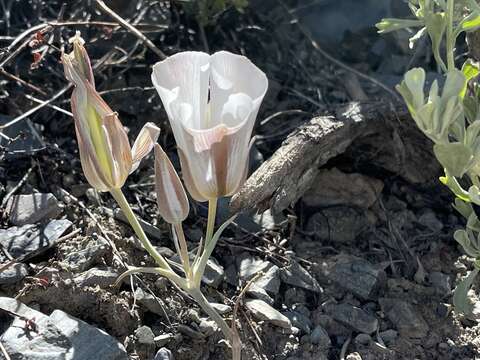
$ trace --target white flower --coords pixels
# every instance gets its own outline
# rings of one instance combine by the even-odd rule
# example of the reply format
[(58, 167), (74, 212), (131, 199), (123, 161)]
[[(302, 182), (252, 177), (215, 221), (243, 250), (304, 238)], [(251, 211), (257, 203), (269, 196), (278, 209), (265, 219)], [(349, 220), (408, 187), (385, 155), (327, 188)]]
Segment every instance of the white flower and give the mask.
[(247, 177), (248, 167), (249, 142), (259, 108), (268, 87), (267, 76), (246, 57), (223, 51), (210, 55), (200, 52), (181, 52), (155, 64), (153, 68), (152, 81), (160, 96), (167, 112), (178, 147), (184, 181), (192, 197), (200, 201), (231, 195), (237, 191)]

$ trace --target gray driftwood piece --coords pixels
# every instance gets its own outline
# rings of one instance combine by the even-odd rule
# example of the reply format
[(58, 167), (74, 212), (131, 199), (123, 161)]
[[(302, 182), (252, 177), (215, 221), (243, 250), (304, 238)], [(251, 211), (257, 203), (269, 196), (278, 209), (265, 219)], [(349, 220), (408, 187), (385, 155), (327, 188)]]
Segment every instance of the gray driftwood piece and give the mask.
[(336, 156), (349, 150), (355, 161), (359, 158), (368, 163), (400, 176), (413, 183), (420, 183), (433, 179), (439, 167), (431, 152), (432, 146), (416, 128), (407, 111), (403, 106), (396, 106), (388, 102), (354, 102), (340, 108), (332, 115), (315, 117), (288, 136), (279, 149), (252, 174), (240, 190), (232, 199), (230, 204), (232, 213), (255, 208), (261, 211), (271, 207), (274, 212), (280, 211), (295, 203), (312, 184), (320, 167)]

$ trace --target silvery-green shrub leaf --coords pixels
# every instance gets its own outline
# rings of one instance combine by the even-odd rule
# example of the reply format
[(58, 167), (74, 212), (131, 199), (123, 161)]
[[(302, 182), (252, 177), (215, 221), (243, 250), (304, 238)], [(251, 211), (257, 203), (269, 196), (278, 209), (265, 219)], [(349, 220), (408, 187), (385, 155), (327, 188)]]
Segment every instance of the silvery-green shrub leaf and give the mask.
[(479, 64), (471, 59), (467, 59), (463, 65), (461, 70), (465, 77), (467, 81), (468, 81), (475, 77), (480, 73)]
[(463, 100), (463, 106), (465, 115), (468, 121), (468, 122), (472, 123), (476, 120), (478, 112), (479, 106), (479, 104), (477, 98), (473, 96), (465, 96)]
[(407, 28), (423, 26), (422, 22), (418, 20), (406, 19), (389, 18), (381, 19), (381, 22), (377, 23), (376, 26), (379, 33), (386, 33), (403, 29)]
[(464, 278), (461, 282), (458, 283), (455, 289), (453, 297), (453, 303), (456, 311), (460, 312), (468, 316), (472, 314), (473, 308), (474, 306), (468, 298), (468, 292), (471, 287), (473, 282), (479, 271), (478, 269), (475, 269), (470, 272), (468, 276)]
[(469, 196), (471, 202), (475, 203), (476, 205), (480, 205), (480, 192), (479, 188), (475, 185), (473, 185), (469, 188), (468, 192)]
[(463, 144), (458, 142), (442, 144), (434, 144), (434, 153), (438, 160), (441, 164), (450, 174), (454, 176), (459, 177), (463, 176), (467, 170), (472, 158), (472, 153), (470, 149)]
[[(457, 137), (458, 141), (463, 139), (464, 123), (463, 109), (461, 105), (460, 100), (458, 96), (453, 96), (449, 98), (443, 99), (438, 106), (434, 109), (437, 116), (433, 119), (435, 120), (434, 125), (435, 134), (438, 138), (440, 142), (446, 142), (448, 138), (448, 131), (451, 126), (456, 123), (460, 122), (461, 137)], [(457, 136), (459, 135), (457, 131)]]
[(474, 151), (475, 151), (475, 149), (478, 145), (480, 138), (479, 140), (480, 128), (480, 120), (477, 120), (473, 122), (466, 128), (466, 132), (464, 141), (465, 145), (469, 147)]
[(455, 196), (464, 201), (469, 202), (471, 201), (469, 192), (465, 191), (454, 176), (451, 176), (446, 170), (446, 175), (443, 177), (438, 178), (441, 182), (441, 183), (448, 187), (455, 195)]
[(460, 94), (461, 97), (464, 98), (467, 90), (467, 86), (469, 81), (477, 76), (480, 72), (479, 66), (478, 63), (473, 62), (471, 59), (468, 59), (463, 65), (461, 70), (465, 78), (465, 80), (464, 85)]
[(446, 27), (446, 21), (444, 13), (433, 13), (425, 17), (425, 24), (432, 43), (432, 51), (436, 62), (442, 66), (442, 68), (446, 69), (445, 65), (441, 57), (440, 52), (440, 48)]
[(398, 92), (402, 95), (411, 113), (415, 113), (418, 108), (424, 104), (424, 94), (425, 72), (422, 68), (413, 68), (407, 72), (404, 76), (404, 80), (396, 87)]
[(467, 80), (464, 74), (460, 71), (455, 69), (447, 73), (446, 80), (443, 89), (441, 99), (445, 99), (453, 97), (460, 96), (462, 91), (464, 88)]
[(436, 4), (444, 10), (446, 9), (446, 4), (445, 0), (434, 0)]
[(471, 203), (465, 201), (459, 198), (455, 198), (454, 204), (453, 207), (466, 219), (468, 219), (473, 212), (473, 208), (471, 204)]
[(435, 102), (429, 102), (424, 105), (418, 108), (415, 113), (412, 113), (412, 116), (416, 122), (418, 127), (428, 136), (433, 140), (431, 141), (437, 142), (435, 127), (439, 122), (438, 117), (439, 119), (439, 108)]
[(473, 13), (463, 19), (458, 26), (456, 30), (457, 33), (461, 33), (459, 32), (464, 31), (468, 32), (473, 31), (479, 28), (480, 26), (480, 14), (477, 12), (473, 12)]
[(475, 258), (479, 255), (479, 251), (472, 244), (472, 240), (471, 242), (470, 236), (474, 236), (472, 232), (471, 231), (461, 230), (457, 230), (454, 234), (454, 238), (462, 247), (466, 253), (468, 255)]
[(468, 218), (466, 226), (467, 226), (467, 228), (475, 232), (479, 233), (480, 231), (480, 222), (475, 212), (472, 212)]

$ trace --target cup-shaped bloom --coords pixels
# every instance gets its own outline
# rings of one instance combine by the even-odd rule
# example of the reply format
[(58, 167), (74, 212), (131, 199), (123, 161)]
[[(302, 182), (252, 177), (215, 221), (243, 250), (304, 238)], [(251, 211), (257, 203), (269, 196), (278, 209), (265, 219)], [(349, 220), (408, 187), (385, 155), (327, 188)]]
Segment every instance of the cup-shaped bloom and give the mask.
[(152, 81), (160, 96), (167, 112), (177, 145), (182, 168), (183, 177), (187, 188), (194, 199), (202, 201), (234, 194), (244, 182), (248, 172), (248, 159), (250, 138), (258, 111), (268, 86), (267, 76), (246, 57), (223, 51), (210, 55), (200, 52), (181, 52), (153, 65)]
[(66, 78), (75, 85), (71, 98), (71, 105), (75, 126), (82, 168), (90, 185), (100, 191), (106, 191), (121, 188), (129, 174), (137, 168), (141, 159), (151, 151), (158, 137), (160, 129), (152, 123), (145, 124), (131, 149), (126, 132), (117, 115), (100, 96), (95, 88), (93, 73), (88, 55), (84, 47), (82, 38), (78, 34), (72, 38), (73, 52), (69, 54), (61, 54)]
[(179, 224), (188, 216), (189, 210), (189, 206), (188, 199), (182, 184), (171, 162), (166, 154), (160, 146), (161, 145), (155, 144), (155, 180), (158, 209), (163, 219), (170, 224)]

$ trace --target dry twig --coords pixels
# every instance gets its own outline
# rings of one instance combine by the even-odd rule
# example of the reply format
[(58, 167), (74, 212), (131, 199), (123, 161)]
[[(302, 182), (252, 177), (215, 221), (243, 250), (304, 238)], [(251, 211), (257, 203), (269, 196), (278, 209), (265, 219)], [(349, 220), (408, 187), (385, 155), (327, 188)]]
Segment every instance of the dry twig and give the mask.
[(100, 9), (116, 20), (119, 24), (130, 32), (134, 35), (146, 46), (156, 54), (163, 60), (168, 57), (150, 40), (141, 32), (128, 22), (110, 8), (101, 0), (95, 0)]

